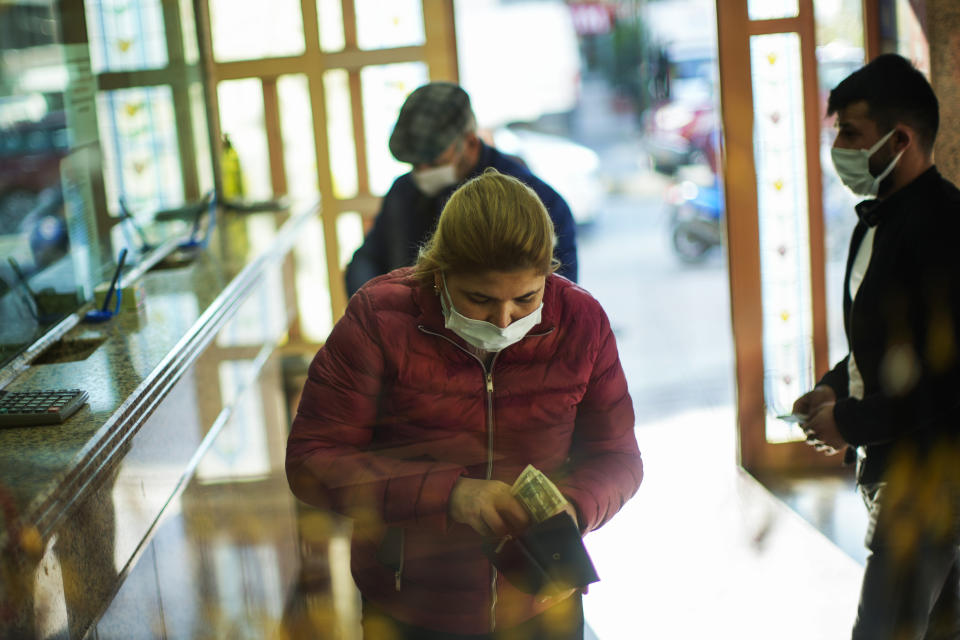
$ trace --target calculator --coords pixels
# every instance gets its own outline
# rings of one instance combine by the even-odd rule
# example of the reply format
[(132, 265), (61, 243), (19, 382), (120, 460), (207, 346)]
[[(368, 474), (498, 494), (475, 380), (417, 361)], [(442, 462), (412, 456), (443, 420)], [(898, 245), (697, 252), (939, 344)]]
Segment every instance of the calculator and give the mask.
[(11, 392), (0, 390), (0, 427), (13, 427), (54, 424), (61, 423), (78, 410), (87, 401), (88, 393), (80, 389), (68, 389), (64, 390), (36, 390)]

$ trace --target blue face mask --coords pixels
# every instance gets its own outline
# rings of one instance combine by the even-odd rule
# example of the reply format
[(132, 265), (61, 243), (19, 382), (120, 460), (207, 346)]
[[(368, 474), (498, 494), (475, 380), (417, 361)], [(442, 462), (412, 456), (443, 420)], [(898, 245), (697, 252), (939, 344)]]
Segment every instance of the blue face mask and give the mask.
[(513, 322), (503, 329), (489, 322), (469, 318), (456, 311), (450, 298), (445, 278), (442, 274), (443, 286), (443, 291), (440, 297), (441, 306), (445, 320), (445, 327), (451, 330), (475, 348), (490, 352), (498, 352), (519, 341), (529, 333), (541, 320), (543, 301), (533, 312)]

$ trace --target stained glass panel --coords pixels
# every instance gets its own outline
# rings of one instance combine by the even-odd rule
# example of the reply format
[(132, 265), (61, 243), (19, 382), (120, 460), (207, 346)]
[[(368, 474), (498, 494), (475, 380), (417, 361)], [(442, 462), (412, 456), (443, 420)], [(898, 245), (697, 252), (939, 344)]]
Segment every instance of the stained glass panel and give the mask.
[(284, 154), (284, 164), (289, 194), (310, 196), (318, 193), (316, 152), (313, 131), (313, 123), (307, 79), (304, 74), (280, 76), (277, 85)]
[(264, 119), (262, 86), (258, 78), (225, 81), (218, 83), (218, 98), (220, 114), (221, 133), (228, 136), (238, 155), (243, 176), (245, 191), (244, 196), (251, 200), (266, 200), (273, 196), (270, 178), (269, 157)]
[(795, 426), (776, 419), (776, 415), (790, 412), (793, 401), (810, 388), (812, 381), (812, 299), (810, 277), (809, 231), (800, 40), (796, 32), (754, 36), (750, 38), (754, 112), (754, 156), (757, 178), (763, 331), (764, 393), (767, 406), (767, 439), (773, 443), (803, 439), (802, 431)]
[(97, 102), (104, 160), (104, 177), (108, 207), (115, 216), (119, 211), (118, 198), (123, 197), (131, 211), (145, 224), (150, 222), (150, 213), (161, 208), (181, 206), (184, 200), (182, 175), (174, 114), (172, 91), (169, 85), (123, 89), (98, 93)]
[(168, 56), (161, 0), (88, 0), (85, 4), (92, 67), (95, 73), (163, 68), (168, 64)]

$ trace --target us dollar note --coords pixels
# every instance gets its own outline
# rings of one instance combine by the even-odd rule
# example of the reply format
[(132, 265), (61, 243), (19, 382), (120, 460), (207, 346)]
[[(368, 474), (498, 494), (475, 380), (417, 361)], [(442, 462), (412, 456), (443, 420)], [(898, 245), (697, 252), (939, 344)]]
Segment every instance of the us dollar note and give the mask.
[(530, 464), (523, 471), (511, 487), (511, 494), (518, 499), (529, 512), (536, 522), (541, 522), (563, 510), (567, 504), (566, 500), (554, 484), (541, 472)]

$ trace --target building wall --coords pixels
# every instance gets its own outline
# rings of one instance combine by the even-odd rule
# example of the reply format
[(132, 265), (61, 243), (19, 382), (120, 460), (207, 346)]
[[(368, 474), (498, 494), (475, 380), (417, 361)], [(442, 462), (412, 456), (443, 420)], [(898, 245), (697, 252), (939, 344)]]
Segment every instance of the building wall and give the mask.
[(935, 152), (935, 160), (941, 172), (954, 183), (960, 184), (960, 129), (952, 125), (960, 120), (960, 4), (955, 0), (926, 0), (926, 12), (931, 60), (931, 80), (940, 102), (940, 119), (941, 125)]

